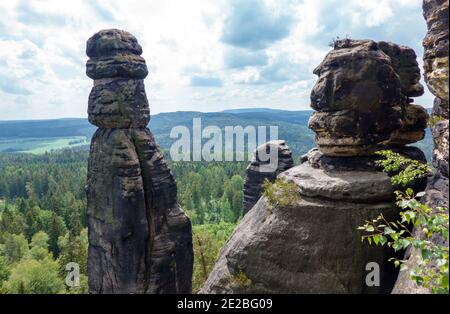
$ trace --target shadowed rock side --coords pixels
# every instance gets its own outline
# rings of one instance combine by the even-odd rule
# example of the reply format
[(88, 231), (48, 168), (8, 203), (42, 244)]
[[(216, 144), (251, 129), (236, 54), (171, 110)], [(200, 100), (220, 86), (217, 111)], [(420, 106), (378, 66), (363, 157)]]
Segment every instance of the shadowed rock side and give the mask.
[[(253, 207), (262, 195), (263, 185), (266, 179), (272, 182), (276, 179), (277, 175), (286, 170), (293, 167), (292, 151), (289, 148), (284, 141), (278, 140), (280, 141), (273, 141), (265, 143), (256, 149), (255, 154), (250, 164), (246, 170), (246, 176), (244, 186), (244, 215)], [(277, 151), (277, 164), (273, 167), (269, 167), (269, 159), (265, 162), (261, 160), (259, 151), (268, 154), (271, 149)], [(267, 167), (267, 169), (262, 169), (263, 167)]]
[[(382, 213), (386, 219), (395, 220), (398, 215), (390, 178), (375, 166), (376, 157), (373, 153), (381, 148), (391, 147), (402, 154), (421, 160), (425, 160), (423, 152), (416, 148), (408, 148), (403, 145), (422, 139), (426, 125), (427, 115), (422, 107), (411, 104), (411, 98), (423, 94), (423, 87), (419, 84), (420, 74), (414, 52), (410, 48), (389, 43), (366, 40), (344, 40), (336, 42), (335, 47), (315, 71), (319, 78), (311, 93), (311, 106), (318, 111), (312, 114), (309, 125), (316, 134), (318, 149), (314, 149), (301, 159), (302, 164), (278, 174), (279, 179), (244, 217), (223, 249), (215, 266), (201, 290), (204, 293), (390, 293), (397, 276), (393, 264), (387, 261), (394, 254), (389, 247), (371, 246), (362, 242), (357, 227)], [(368, 286), (365, 281), (368, 272), (366, 268), (369, 262), (376, 262), (380, 266), (381, 286)]]
[(101, 31), (88, 40), (87, 53), (90, 58), (87, 64), (87, 75), (94, 79), (94, 86), (89, 97), (88, 120), (99, 128), (92, 138), (88, 168), (87, 190), (89, 241), (88, 263), (89, 293), (190, 293), (193, 261), (191, 224), (178, 204), (176, 183), (159, 147), (147, 127), (150, 118), (143, 80), (147, 74), (145, 60), (140, 56), (142, 49), (133, 36), (126, 32), (114, 29)]
[[(435, 175), (430, 181), (426, 190), (426, 194), (422, 201), (432, 208), (435, 208), (439, 206), (448, 208), (449, 182), (448, 184), (449, 166), (449, 84), (449, 64), (448, 60), (449, 48), (449, 4), (448, 0), (423, 0), (423, 12), (427, 24), (428, 30), (423, 42), (424, 50), (424, 60), (425, 80), (430, 91), (436, 96), (433, 107), (432, 116), (434, 117), (435, 123), (431, 127), (434, 142), (433, 159), (433, 164), (437, 171)], [(431, 293), (428, 289), (417, 286), (415, 282), (411, 279), (407, 271), (401, 272), (394, 288), (393, 293), (401, 294), (410, 293)], [(405, 259), (408, 259), (407, 265), (410, 269), (417, 265), (418, 257), (418, 252), (411, 250), (406, 253)], [(431, 240), (438, 244), (449, 245), (443, 239), (436, 237)], [(420, 237), (424, 236), (419, 231), (414, 230), (415, 236)]]

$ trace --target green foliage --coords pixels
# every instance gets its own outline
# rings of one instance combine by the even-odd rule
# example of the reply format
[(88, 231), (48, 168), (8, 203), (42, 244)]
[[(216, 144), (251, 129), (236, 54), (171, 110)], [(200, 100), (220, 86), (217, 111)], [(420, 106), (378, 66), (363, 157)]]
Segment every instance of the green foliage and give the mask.
[[(13, 287), (12, 282), (26, 282), (16, 272), (12, 280), (12, 271), (18, 267), (37, 267), (46, 261), (53, 260), (58, 264), (57, 276), (62, 282), (67, 274), (65, 267), (69, 262), (79, 263), (81, 275), (81, 287), (67, 287), (58, 292), (63, 293), (87, 293), (87, 250), (88, 244), (86, 224), (86, 201), (84, 189), (86, 176), (87, 152), (81, 151), (62, 151), (39, 155), (13, 154), (0, 154), (0, 257), (4, 260), (1, 270), (5, 282), (11, 280), (8, 287)], [(194, 274), (194, 291), (198, 290), (212, 268), (221, 248), (231, 233), (242, 214), (243, 194), (243, 179), (247, 162), (226, 163), (222, 162), (173, 162), (169, 160), (170, 166), (177, 180), (179, 200), (182, 206), (188, 213), (193, 223), (195, 257)], [(44, 290), (45, 281), (39, 290)], [(5, 292), (5, 286), (0, 292)]]
[(83, 229), (79, 235), (75, 235), (69, 231), (65, 236), (59, 238), (58, 245), (61, 251), (58, 261), (59, 265), (60, 265), (61, 275), (66, 275), (65, 267), (68, 263), (73, 262), (78, 263), (81, 275), (87, 275), (87, 262), (88, 244), (88, 240), (87, 229)]
[[(401, 210), (400, 219), (394, 222), (387, 221), (381, 213), (376, 219), (367, 222), (357, 229), (363, 230), (362, 241), (367, 240), (371, 244), (391, 247), (396, 251), (405, 250), (411, 247), (418, 253), (416, 265), (412, 269), (408, 269), (407, 261), (394, 258), (389, 259), (402, 271), (409, 271), (410, 276), (418, 285), (426, 287), (435, 293), (449, 293), (449, 274), (448, 270), (449, 264), (449, 249), (447, 245), (443, 245), (436, 241), (436, 237), (440, 238), (448, 243), (449, 235), (449, 221), (448, 208), (437, 207), (433, 209), (420, 202), (418, 198), (425, 196), (425, 191), (414, 195), (412, 188), (407, 188), (404, 192), (396, 190), (397, 204)], [(415, 162), (387, 151), (381, 153), (387, 159), (380, 162), (387, 172), (402, 170), (391, 178), (394, 184), (406, 186), (416, 179), (423, 177), (429, 169), (419, 166)], [(419, 234), (412, 234), (408, 226), (415, 227)]]
[(49, 252), (48, 247), (49, 237), (45, 232), (41, 231), (40, 231), (33, 235), (30, 246), (31, 247), (29, 253), (31, 258), (35, 259), (36, 260), (42, 260), (49, 256)]
[(16, 210), (10, 206), (6, 206), (1, 214), (0, 221), (0, 240), (4, 241), (4, 236), (7, 234), (21, 234), (25, 232), (26, 224), (23, 214)]
[(178, 192), (178, 196), (180, 204), (187, 212), (193, 224), (206, 224), (224, 222), (234, 223), (241, 217), (243, 210), (243, 177), (245, 173), (246, 163), (194, 162), (171, 162), (170, 166), (177, 180)]
[(432, 127), (434, 126), (441, 121), (445, 120), (445, 118), (439, 115), (433, 115), (429, 116), (429, 117), (427, 122), (428, 126)]
[(6, 234), (5, 237), (4, 247), (3, 251), (4, 255), (9, 263), (14, 263), (20, 261), (24, 256), (28, 254), (29, 247), (26, 239), (23, 234), (15, 235), (17, 234)]
[[(0, 293), (23, 291), (27, 293), (46, 293), (50, 292), (87, 293), (87, 269), (86, 198), (84, 188), (86, 177), (86, 165), (88, 152), (67, 150), (40, 155), (14, 154), (0, 154), (0, 196), (2, 200), (0, 210), (0, 275), (4, 284), (0, 289)], [(80, 265), (81, 277), (81, 287), (65, 288), (61, 286), (67, 273), (64, 266), (69, 262), (76, 262)], [(37, 274), (41, 270), (49, 273), (49, 281)], [(56, 286), (50, 281), (57, 277)], [(25, 268), (31, 268), (27, 274)]]
[(6, 282), (4, 282), (3, 287), (8, 293), (39, 294), (55, 294), (64, 292), (64, 284), (63, 279), (59, 277), (58, 270), (58, 263), (50, 258), (52, 257), (48, 257), (40, 261), (32, 259), (24, 259), (11, 270), (11, 274)]
[(220, 251), (225, 242), (230, 236), (236, 225), (231, 223), (222, 222), (218, 224), (193, 225), (193, 242), (194, 256), (193, 289), (193, 293), (198, 292), (204, 282), (207, 278), (213, 267)]
[(294, 203), (299, 199), (298, 186), (293, 182), (280, 179), (275, 180), (273, 183), (266, 179), (263, 185), (263, 194), (268, 200), (271, 205), (278, 204), (282, 206), (287, 206), (290, 204)]
[(89, 293), (88, 282), (88, 277), (85, 275), (81, 273), (80, 276), (80, 286), (67, 288), (67, 290), (63, 293), (70, 294), (87, 294)]
[(431, 168), (426, 164), (420, 162), (403, 156), (390, 150), (383, 150), (376, 153), (384, 157), (384, 158), (377, 161), (376, 164), (383, 168), (384, 171), (391, 175), (391, 180), (393, 185), (405, 188), (411, 183), (415, 180), (425, 177), (431, 172)]
[(252, 282), (251, 280), (245, 273), (242, 269), (239, 269), (238, 273), (234, 275), (233, 274), (231, 278), (232, 284), (233, 284), (240, 288), (240, 289), (244, 291), (248, 289), (252, 284)]
[(10, 270), (9, 265), (5, 257), (1, 255), (0, 256), (0, 294), (1, 292), (1, 287), (4, 281), (5, 281), (9, 278), (10, 274)]

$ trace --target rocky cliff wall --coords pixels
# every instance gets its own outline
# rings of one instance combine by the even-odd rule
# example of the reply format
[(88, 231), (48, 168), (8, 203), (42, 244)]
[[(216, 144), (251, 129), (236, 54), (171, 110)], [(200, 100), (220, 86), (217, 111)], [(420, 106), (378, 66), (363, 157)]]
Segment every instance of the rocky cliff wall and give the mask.
[[(436, 97), (433, 105), (431, 130), (434, 142), (433, 157), (433, 164), (437, 171), (433, 178), (430, 181), (426, 190), (426, 194), (422, 201), (432, 208), (441, 207), (446, 207), (448, 210), (449, 184), (448, 180), (449, 172), (449, 68), (449, 4), (448, 0), (423, 0), (423, 11), (427, 26), (428, 31), (423, 41), (424, 51), (424, 74), (425, 80), (429, 89)], [(401, 272), (394, 288), (393, 293), (401, 294), (420, 293), (430, 293), (429, 290), (419, 286), (412, 280), (407, 272)], [(417, 265), (418, 251), (411, 250), (406, 253), (405, 259), (408, 259), (407, 266), (410, 269)], [(449, 245), (443, 239), (435, 237), (431, 240), (444, 245)], [(423, 236), (420, 231), (414, 230), (415, 235), (419, 238)]]

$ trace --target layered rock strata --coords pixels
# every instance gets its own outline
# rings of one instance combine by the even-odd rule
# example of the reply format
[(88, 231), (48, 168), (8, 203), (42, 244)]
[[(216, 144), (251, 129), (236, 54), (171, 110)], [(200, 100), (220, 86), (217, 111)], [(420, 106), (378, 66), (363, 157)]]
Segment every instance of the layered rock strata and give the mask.
[[(294, 164), (291, 151), (284, 141), (278, 140), (280, 141), (271, 141), (261, 145), (257, 148), (249, 166), (246, 168), (246, 176), (244, 186), (244, 199), (243, 206), (245, 214), (253, 207), (262, 195), (264, 180), (268, 180), (272, 182), (276, 179), (277, 175), (286, 170), (293, 167)], [(270, 162), (268, 158), (264, 161), (260, 157), (262, 152), (269, 154), (270, 150), (277, 150), (277, 158), (275, 167), (267, 167)], [(268, 169), (261, 169), (266, 166)]]
[(92, 139), (88, 166), (87, 193), (88, 226), (89, 234), (88, 267), (89, 293), (190, 293), (193, 261), (191, 223), (177, 202), (177, 192), (175, 180), (160, 150), (147, 126), (150, 119), (150, 113), (143, 80), (148, 73), (145, 61), (140, 55), (142, 50), (135, 37), (124, 31), (112, 29), (98, 32), (88, 40), (86, 52), (89, 57), (86, 74), (95, 81), (89, 97), (88, 115), (90, 122), (98, 127)]
[(309, 126), (316, 134), (316, 143), (323, 153), (330, 156), (342, 156), (369, 155), (381, 148), (396, 146), (401, 146), (419, 141), (424, 137), (427, 119), (427, 113), (423, 107), (411, 104), (412, 98), (423, 94), (423, 87), (420, 83), (420, 72), (414, 51), (409, 47), (383, 42), (376, 42), (369, 40), (353, 40), (347, 39), (336, 41), (334, 48), (314, 71), (319, 78), (311, 93), (311, 107), (317, 111), (310, 117)]

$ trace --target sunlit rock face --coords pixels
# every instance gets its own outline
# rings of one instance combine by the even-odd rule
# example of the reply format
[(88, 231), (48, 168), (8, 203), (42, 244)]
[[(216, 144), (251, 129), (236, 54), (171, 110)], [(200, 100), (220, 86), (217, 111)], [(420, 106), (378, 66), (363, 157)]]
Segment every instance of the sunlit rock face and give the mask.
[[(294, 164), (292, 156), (292, 152), (287, 145), (285, 141), (277, 140), (279, 141), (271, 141), (261, 145), (261, 146), (256, 149), (254, 156), (250, 164), (246, 170), (246, 176), (244, 186), (244, 214), (246, 214), (256, 203), (262, 195), (263, 187), (265, 180), (268, 180), (272, 182), (276, 179), (277, 175), (286, 170), (293, 167)], [(276, 151), (276, 163), (272, 166), (269, 165), (271, 159), (262, 160), (260, 152), (264, 152), (269, 157), (270, 150)], [(268, 169), (264, 169), (265, 166)]]
[[(449, 2), (444, 0), (423, 0), (423, 6), (424, 16), (427, 23), (428, 31), (423, 41), (424, 51), (424, 59), (425, 79), (430, 90), (436, 97), (433, 107), (433, 116), (434, 123), (431, 128), (435, 146), (433, 153), (433, 164), (438, 170), (435, 180), (437, 182), (430, 184), (430, 189), (436, 191), (441, 191), (442, 197), (433, 201), (435, 205), (443, 204), (448, 206), (449, 142), (449, 77), (448, 73), (449, 69), (448, 57), (449, 51)], [(446, 181), (445, 185), (442, 181)]]
[(414, 51), (408, 47), (386, 42), (377, 42), (370, 40), (357, 40), (345, 39), (336, 41), (333, 50), (329, 52), (321, 64), (313, 72), (319, 77), (311, 93), (311, 107), (317, 111), (310, 117), (309, 126), (316, 134), (316, 143), (323, 154), (331, 156), (359, 156), (370, 155), (381, 147), (401, 146), (421, 140), (425, 134), (426, 122), (428, 115), (423, 107), (416, 105), (411, 105), (412, 98), (423, 94), (423, 87), (420, 83), (420, 72)]
[(176, 183), (159, 147), (147, 127), (150, 117), (150, 112), (143, 81), (148, 72), (144, 59), (140, 56), (142, 49), (135, 37), (124, 31), (112, 29), (98, 32), (88, 40), (86, 52), (90, 58), (87, 63), (87, 75), (95, 81), (89, 97), (88, 116), (91, 123), (99, 127), (92, 138), (88, 168), (87, 195), (89, 242), (88, 271), (90, 293), (190, 293), (193, 263), (191, 223), (178, 204)]
[[(367, 40), (338, 40), (334, 48), (314, 72), (319, 78), (311, 93), (311, 107), (316, 110), (310, 118), (309, 126), (316, 134), (317, 147), (301, 158), (301, 164), (279, 173), (274, 185), (266, 190), (256, 203), (246, 214), (224, 247), (215, 266), (201, 290), (204, 293), (390, 293), (398, 276), (393, 264), (387, 261), (395, 254), (388, 246), (374, 246), (361, 242), (361, 235), (357, 227), (381, 214), (388, 220), (396, 220), (398, 216), (393, 187), (389, 176), (377, 167), (376, 161), (380, 156), (373, 154), (376, 150), (390, 148), (405, 156), (425, 162), (425, 156), (419, 148), (404, 146), (422, 139), (428, 116), (422, 107), (411, 104), (411, 98), (423, 94), (423, 86), (419, 84), (420, 74), (414, 51), (410, 48), (390, 43)], [(367, 285), (366, 278), (370, 265), (375, 262), (380, 271), (380, 286)], [(417, 182), (418, 189), (423, 189), (426, 182)]]
[[(448, 57), (449, 47), (449, 4), (448, 0), (423, 0), (423, 12), (427, 25), (428, 31), (423, 41), (424, 51), (424, 60), (425, 80), (429, 89), (436, 97), (433, 105), (431, 130), (434, 142), (433, 157), (433, 164), (436, 169), (436, 173), (429, 182), (422, 201), (432, 208), (441, 207), (446, 207), (448, 211), (449, 183), (448, 179), (449, 173), (449, 69)], [(430, 293), (430, 290), (417, 285), (410, 277), (408, 272), (401, 272), (392, 293), (405, 294)], [(418, 261), (419, 252), (413, 250), (409, 250), (403, 259), (408, 259), (407, 266), (411, 269), (418, 266)], [(448, 246), (448, 242), (439, 237), (434, 237), (430, 240), (436, 244)], [(417, 238), (423, 236), (420, 230), (414, 229), (414, 233)]]
[(427, 25), (428, 31), (423, 41), (424, 51), (424, 60), (425, 80), (431, 92), (437, 97), (448, 102), (449, 100), (449, 40), (449, 4), (448, 0), (423, 0), (423, 12)]

